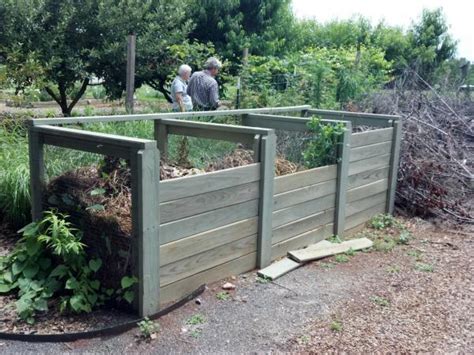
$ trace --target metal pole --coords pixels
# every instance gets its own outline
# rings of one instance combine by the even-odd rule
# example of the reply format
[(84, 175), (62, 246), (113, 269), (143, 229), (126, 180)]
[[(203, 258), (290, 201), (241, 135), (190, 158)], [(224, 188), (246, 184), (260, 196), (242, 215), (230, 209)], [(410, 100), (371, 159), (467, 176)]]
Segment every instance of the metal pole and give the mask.
[(127, 39), (127, 58), (126, 81), (126, 110), (128, 114), (133, 114), (134, 106), (134, 92), (135, 86), (134, 88), (135, 74), (135, 57), (136, 39), (136, 35), (130, 34)]

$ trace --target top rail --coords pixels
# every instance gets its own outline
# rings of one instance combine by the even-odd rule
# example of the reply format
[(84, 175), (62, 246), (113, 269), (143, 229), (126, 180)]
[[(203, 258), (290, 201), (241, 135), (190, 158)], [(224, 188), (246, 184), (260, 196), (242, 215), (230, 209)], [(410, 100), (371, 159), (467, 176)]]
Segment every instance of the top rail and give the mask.
[(145, 120), (168, 119), (179, 119), (197, 117), (202, 117), (235, 116), (251, 113), (274, 113), (297, 112), (306, 111), (312, 107), (309, 105), (303, 105), (299, 106), (294, 106), (267, 108), (229, 110), (207, 111), (185, 112), (155, 113), (147, 114), (125, 115), (94, 116), (90, 117), (51, 118), (43, 118), (31, 120), (34, 126), (49, 125), (74, 124), (85, 123), (112, 122), (137, 121)]
[(364, 125), (378, 127), (391, 127), (394, 121), (398, 121), (402, 118), (396, 115), (376, 114), (360, 112), (337, 111), (329, 110), (314, 109), (310, 109), (306, 111), (307, 115), (318, 115), (324, 118), (329, 118), (339, 120), (343, 120), (350, 121), (355, 126), (360, 125)]

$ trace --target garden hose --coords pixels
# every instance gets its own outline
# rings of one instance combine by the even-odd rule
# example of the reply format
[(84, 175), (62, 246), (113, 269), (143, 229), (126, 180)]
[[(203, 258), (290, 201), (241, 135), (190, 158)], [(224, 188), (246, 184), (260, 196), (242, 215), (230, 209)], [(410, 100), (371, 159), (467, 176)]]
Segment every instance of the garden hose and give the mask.
[[(111, 336), (120, 334), (137, 326), (137, 323), (145, 319), (146, 318), (140, 318), (135, 320), (104, 328), (82, 332), (53, 334), (25, 334), (0, 332), (0, 339), (33, 342), (69, 342), (83, 339), (87, 339), (104, 336)], [(154, 314), (146, 317), (151, 320), (157, 319), (165, 315), (182, 306), (191, 300), (202, 294), (205, 289), (205, 285), (201, 285), (200, 287), (177, 302), (162, 310)]]

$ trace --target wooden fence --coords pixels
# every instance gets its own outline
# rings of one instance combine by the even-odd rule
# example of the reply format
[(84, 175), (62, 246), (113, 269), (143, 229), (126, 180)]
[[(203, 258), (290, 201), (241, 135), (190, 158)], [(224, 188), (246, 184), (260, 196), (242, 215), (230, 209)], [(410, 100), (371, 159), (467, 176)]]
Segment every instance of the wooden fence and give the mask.
[[(180, 298), (202, 284), (254, 269), (264, 267), (291, 250), (303, 247), (335, 234), (342, 235), (361, 225), (378, 212), (393, 212), (393, 206), (400, 139), (400, 122), (399, 117), (319, 110), (313, 110), (309, 106), (248, 110), (94, 117), (83, 117), (68, 119), (36, 119), (30, 126), (30, 153), (33, 218), (41, 217), (41, 202), (44, 186), (43, 146), (47, 144), (130, 159), (132, 178), (132, 219), (134, 239), (135, 270), (139, 280), (137, 291), (137, 309), (142, 316), (157, 312), (161, 304)], [(254, 164), (215, 172), (163, 181), (159, 181), (160, 154), (167, 155), (168, 134), (240, 142), (254, 151)], [(346, 130), (339, 143), (337, 164), (312, 169), (278, 177), (273, 176), (276, 147), (275, 129), (305, 131), (310, 115), (318, 115), (327, 123), (343, 122)], [(127, 120), (155, 120), (155, 141), (110, 135), (53, 126), (58, 124), (121, 121)], [(241, 116), (241, 126), (179, 120), (175, 118), (191, 118), (197, 116)], [(377, 129), (352, 134), (352, 126), (367, 125)], [(298, 117), (275, 115), (280, 113), (300, 115)]]

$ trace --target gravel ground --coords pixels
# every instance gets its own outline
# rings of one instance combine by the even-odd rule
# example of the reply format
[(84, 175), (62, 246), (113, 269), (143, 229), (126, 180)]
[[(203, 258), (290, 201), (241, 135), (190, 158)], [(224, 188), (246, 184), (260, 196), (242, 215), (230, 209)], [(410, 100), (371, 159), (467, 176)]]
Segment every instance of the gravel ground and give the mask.
[[(113, 338), (85, 340), (64, 344), (33, 344), (0, 340), (0, 353), (126, 352), (161, 353), (205, 353), (290, 351), (295, 352), (327, 352), (331, 351), (356, 352), (455, 352), (472, 353), (474, 349), (472, 299), (474, 288), (472, 284), (473, 235), (466, 232), (444, 231), (421, 221), (410, 221), (409, 226), (416, 236), (408, 245), (397, 246), (390, 252), (357, 253), (346, 262), (336, 262), (334, 258), (312, 263), (296, 270), (272, 283), (258, 283), (254, 272), (227, 280), (237, 285), (236, 291), (230, 291), (230, 300), (218, 300), (216, 296), (224, 282), (215, 283), (202, 295), (200, 305), (192, 302), (159, 320), (161, 330), (156, 340), (148, 342), (138, 340), (138, 331), (134, 330)], [(188, 325), (187, 320), (197, 313), (205, 318), (202, 324)]]

